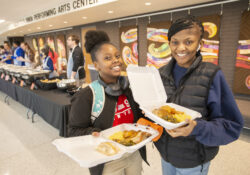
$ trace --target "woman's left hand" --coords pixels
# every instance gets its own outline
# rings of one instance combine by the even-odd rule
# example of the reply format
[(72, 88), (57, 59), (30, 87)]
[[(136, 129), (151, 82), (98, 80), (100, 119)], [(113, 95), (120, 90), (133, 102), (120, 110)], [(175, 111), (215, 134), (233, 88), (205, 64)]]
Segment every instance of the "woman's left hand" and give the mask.
[(186, 119), (187, 125), (177, 128), (170, 130), (165, 129), (166, 131), (170, 136), (176, 138), (174, 137), (185, 136), (183, 137), (190, 135), (194, 128), (197, 124), (197, 122), (193, 120), (187, 120)]

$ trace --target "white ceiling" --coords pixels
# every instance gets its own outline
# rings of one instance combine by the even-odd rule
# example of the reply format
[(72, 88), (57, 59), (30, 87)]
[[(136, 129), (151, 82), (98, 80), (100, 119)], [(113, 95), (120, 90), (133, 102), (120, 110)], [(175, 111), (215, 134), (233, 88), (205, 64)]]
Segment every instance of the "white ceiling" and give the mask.
[[(21, 36), (33, 33), (63, 28), (91, 23), (129, 16), (153, 12), (165, 10), (175, 8), (193, 5), (207, 2), (216, 1), (214, 0), (119, 0), (109, 3), (69, 13), (59, 16), (52, 17), (47, 19), (36, 22), (31, 23), (11, 30), (8, 29), (9, 25), (18, 23), (26, 17), (31, 16), (37, 13), (42, 12), (66, 3), (68, 2), (77, 1), (75, 0), (1, 0), (0, 13), (0, 19), (5, 19), (6, 21), (0, 24), (0, 37), (7, 36)], [(150, 6), (145, 5), (146, 2), (151, 2)], [(111, 10), (115, 12), (111, 14), (107, 12)], [(83, 19), (82, 16), (87, 17), (87, 19)], [(64, 21), (68, 21), (65, 25)]]

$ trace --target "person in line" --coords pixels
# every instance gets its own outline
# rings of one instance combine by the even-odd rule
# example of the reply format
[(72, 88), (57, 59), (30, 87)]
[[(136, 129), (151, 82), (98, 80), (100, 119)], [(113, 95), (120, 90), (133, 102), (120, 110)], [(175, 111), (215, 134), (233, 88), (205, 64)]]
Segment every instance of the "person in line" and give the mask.
[[(76, 136), (89, 135), (89, 134), (96, 135), (101, 131), (124, 123), (135, 123), (142, 115), (137, 103), (134, 101), (131, 90), (130, 90), (127, 78), (121, 76), (122, 64), (122, 59), (119, 51), (110, 41), (108, 35), (102, 31), (88, 31), (85, 36), (85, 47), (87, 52), (91, 54), (91, 57), (95, 67), (99, 74), (98, 80), (91, 83), (91, 84), (74, 95), (71, 101), (71, 107), (68, 126), (68, 137)], [(144, 146), (141, 150), (125, 156), (117, 160), (112, 161), (108, 163), (99, 165), (90, 169), (91, 175), (114, 175), (140, 175), (142, 170), (142, 157), (146, 162), (146, 151)], [(94, 107), (92, 108), (95, 99), (106, 99), (100, 103), (103, 103), (103, 108), (99, 106), (96, 112)], [(95, 91), (91, 90), (97, 85), (103, 88), (104, 98), (99, 94), (95, 94)], [(99, 111), (99, 115), (95, 114)]]
[(14, 48), (16, 48), (14, 52), (14, 56), (13, 59), (14, 65), (23, 66), (25, 65), (25, 62), (24, 61), (20, 61), (18, 60), (25, 57), (25, 52), (20, 46), (20, 42), (18, 41), (14, 41), (13, 44)]
[(49, 55), (52, 60), (53, 64), (54, 70), (57, 70), (57, 63), (58, 55), (49, 45), (45, 45), (45, 47), (48, 47), (49, 51)]
[(238, 139), (243, 125), (243, 119), (235, 101), (232, 93), (226, 82), (224, 75), (219, 67), (211, 63), (202, 62), (202, 56), (200, 52), (204, 30), (202, 23), (192, 16), (187, 17), (176, 20), (171, 26), (168, 32), (168, 38), (172, 56), (171, 61), (166, 65), (160, 68), (160, 73), (168, 98), (167, 102), (175, 103), (201, 113), (202, 118), (195, 120), (187, 120), (187, 125), (174, 129), (165, 131), (161, 137), (155, 144), (161, 155), (162, 161), (162, 169), (164, 175), (206, 175), (209, 169), (210, 161), (217, 155), (220, 145), (226, 145)]
[(48, 47), (45, 46), (45, 47), (41, 49), (41, 56), (43, 61), (42, 68), (44, 70), (49, 70), (52, 72), (49, 74), (49, 78), (53, 78), (57, 76), (57, 75), (54, 70), (53, 63), (52, 59), (50, 58), (48, 54), (49, 54), (49, 50)]
[(0, 45), (0, 59), (2, 59), (2, 57), (4, 54), (5, 50), (3, 45)]
[(24, 58), (22, 57), (18, 57), (17, 59), (18, 61), (22, 61), (25, 62), (25, 66), (27, 66), (33, 68), (35, 67), (34, 53), (33, 51), (28, 44), (29, 43), (23, 42), (22, 42), (20, 46), (25, 52), (25, 54)]
[(67, 78), (70, 79), (75, 79), (79, 81), (79, 85), (81, 85), (83, 83), (84, 83), (85, 76), (84, 63), (84, 56), (82, 50), (79, 46), (79, 41), (78, 37), (74, 35), (70, 35), (67, 40), (67, 44), (70, 48), (71, 50), (70, 55), (68, 60), (67, 69)]
[(12, 56), (11, 52), (12, 54), (11, 48), (8, 42), (6, 41), (4, 41), (4, 49), (5, 51), (2, 57), (2, 58), (1, 62), (4, 63), (8, 64), (12, 64)]

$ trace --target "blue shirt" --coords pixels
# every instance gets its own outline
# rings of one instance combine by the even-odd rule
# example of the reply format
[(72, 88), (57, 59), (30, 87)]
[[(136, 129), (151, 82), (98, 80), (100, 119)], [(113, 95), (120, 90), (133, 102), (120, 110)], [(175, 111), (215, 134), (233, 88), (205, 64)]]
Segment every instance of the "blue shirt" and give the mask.
[(25, 62), (16, 60), (17, 57), (21, 57), (24, 58), (25, 54), (24, 50), (20, 47), (17, 47), (15, 50), (13, 60), (14, 58), (14, 65), (24, 66), (25, 64)]
[[(7, 51), (6, 50), (2, 58), (4, 59), (9, 55), (11, 54)], [(8, 60), (6, 60), (5, 63), (8, 64), (12, 64), (12, 59)]]
[[(235, 140), (239, 137), (241, 130), (243, 126), (243, 118), (239, 110), (235, 101), (232, 93), (229, 87), (221, 70), (219, 70), (214, 77), (213, 82), (210, 88), (208, 96), (207, 107), (209, 112), (208, 121), (200, 119), (197, 119), (197, 125), (193, 130), (191, 134), (195, 136), (197, 141), (205, 145), (210, 146), (215, 146), (224, 145), (229, 143)], [(175, 64), (173, 71), (174, 78), (176, 87), (178, 87), (179, 82), (184, 75), (187, 69), (179, 66)]]
[(44, 58), (43, 65), (43, 69), (45, 70), (49, 70), (54, 71), (53, 63), (52, 59), (48, 56)]

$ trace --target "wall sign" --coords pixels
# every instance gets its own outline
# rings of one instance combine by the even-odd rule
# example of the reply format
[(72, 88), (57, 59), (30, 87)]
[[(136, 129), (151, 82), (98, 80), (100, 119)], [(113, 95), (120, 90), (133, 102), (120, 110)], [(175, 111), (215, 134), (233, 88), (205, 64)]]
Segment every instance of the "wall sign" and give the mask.
[(81, 10), (92, 7), (108, 3), (113, 2), (118, 0), (74, 0), (69, 2), (58, 6), (35, 14), (31, 16), (26, 17), (24, 20), (26, 23), (29, 23), (37, 21), (51, 17), (57, 16), (63, 14), (76, 11)]

